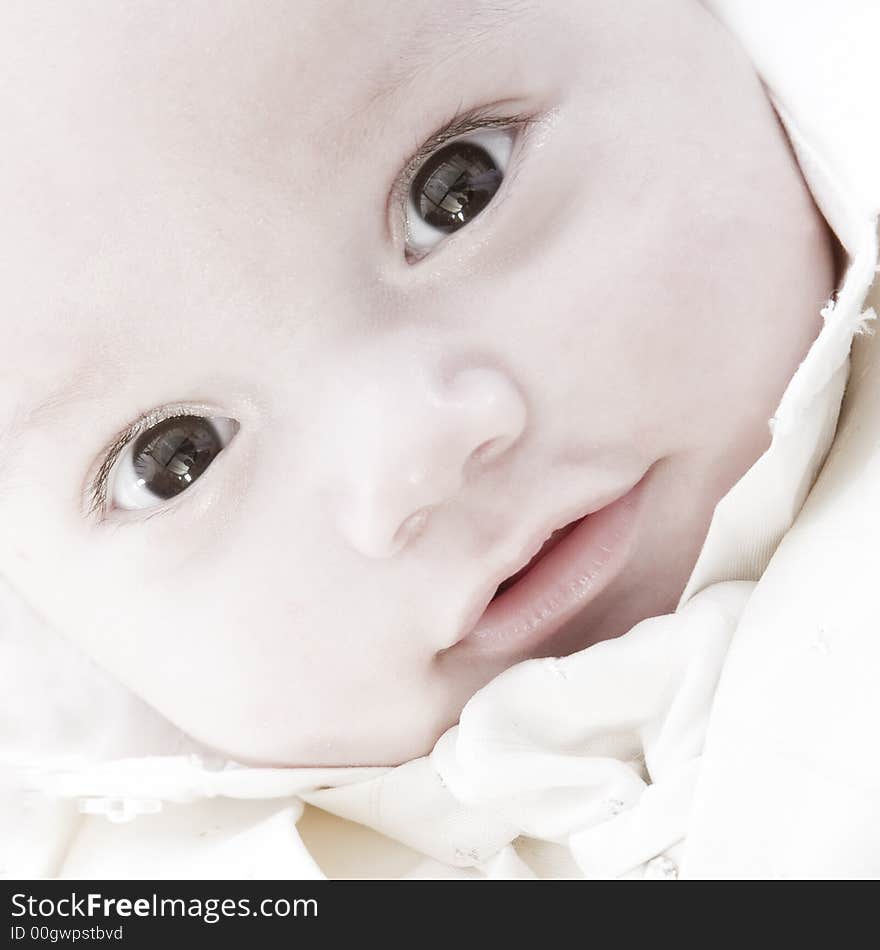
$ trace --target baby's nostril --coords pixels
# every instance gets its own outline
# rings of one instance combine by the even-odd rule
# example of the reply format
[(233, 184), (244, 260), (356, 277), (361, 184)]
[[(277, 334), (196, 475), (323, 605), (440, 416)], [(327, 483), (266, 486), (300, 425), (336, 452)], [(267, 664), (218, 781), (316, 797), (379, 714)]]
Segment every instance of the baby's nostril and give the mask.
[(502, 439), (498, 438), (493, 438), (482, 443), (471, 453), (470, 460), (476, 463), (484, 463), (490, 460), (499, 454), (502, 447)]
[(395, 534), (393, 540), (393, 546), (395, 551), (403, 547), (411, 541), (422, 532), (427, 522), (431, 509), (428, 507), (424, 507), (415, 512), (411, 515), (400, 525)]

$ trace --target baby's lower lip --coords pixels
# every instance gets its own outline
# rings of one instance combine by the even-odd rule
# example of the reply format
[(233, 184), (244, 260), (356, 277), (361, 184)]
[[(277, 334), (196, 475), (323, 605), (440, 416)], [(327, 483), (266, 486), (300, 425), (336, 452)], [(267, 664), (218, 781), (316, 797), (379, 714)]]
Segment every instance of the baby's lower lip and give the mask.
[(619, 573), (625, 564), (638, 523), (639, 502), (645, 481), (644, 476), (637, 484), (612, 503), (566, 526), (549, 539), (541, 553), (529, 566), (501, 586), (472, 630), (452, 647), (456, 652), (512, 658), (525, 657), (537, 650), (595, 598)]

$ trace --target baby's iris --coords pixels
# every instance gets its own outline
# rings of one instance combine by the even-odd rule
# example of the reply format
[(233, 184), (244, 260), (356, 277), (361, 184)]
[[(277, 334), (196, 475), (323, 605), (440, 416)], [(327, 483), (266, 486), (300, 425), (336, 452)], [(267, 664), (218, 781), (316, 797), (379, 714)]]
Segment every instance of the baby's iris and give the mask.
[(223, 448), (223, 442), (211, 420), (195, 416), (180, 416), (167, 419), (140, 435), (132, 449), (132, 465), (140, 485), (155, 496), (162, 499), (174, 497), (195, 481), (206, 469)]
[(459, 138), (439, 148), (424, 161), (411, 181), (406, 210), (407, 249), (418, 257), (422, 256), (448, 235), (461, 229), (481, 213), (492, 201), (502, 184), (512, 152), (514, 133), (512, 129), (497, 128), (478, 131), (467, 138)]
[(502, 172), (488, 152), (480, 146), (466, 142), (455, 142), (439, 150), (425, 163), (412, 183), (413, 201), (422, 219), (428, 224), (445, 233), (451, 233), (470, 221), (486, 207), (500, 186), (503, 177)]

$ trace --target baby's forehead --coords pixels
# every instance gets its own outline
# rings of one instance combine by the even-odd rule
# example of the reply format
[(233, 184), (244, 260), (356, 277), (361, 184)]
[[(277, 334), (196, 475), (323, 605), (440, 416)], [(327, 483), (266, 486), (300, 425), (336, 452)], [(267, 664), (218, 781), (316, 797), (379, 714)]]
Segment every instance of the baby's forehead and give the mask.
[(491, 44), (537, 14), (533, 0), (448, 0), (441, 5), (429, 0), (385, 0), (363, 3), (340, 0), (289, 0), (255, 4), (242, 0), (198, 0), (185, 4), (133, 0), (127, 4), (63, 5), (49, 13), (25, 3), (8, 5), (0, 18), (0, 49), (7, 65), (2, 78), (14, 94), (16, 81), (37, 87), (35, 93), (67, 86), (72, 98), (91, 81), (115, 79), (114, 87), (91, 86), (101, 104), (122, 91), (152, 97), (157, 112), (172, 105), (161, 100), (160, 88), (188, 93), (194, 103), (206, 87), (220, 94), (256, 92), (266, 77), (290, 83), (275, 91), (287, 101), (297, 93), (302, 111), (327, 109), (333, 101), (358, 92), (364, 103), (395, 90), (411, 78), (441, 62), (454, 66), (456, 60), (480, 55)]

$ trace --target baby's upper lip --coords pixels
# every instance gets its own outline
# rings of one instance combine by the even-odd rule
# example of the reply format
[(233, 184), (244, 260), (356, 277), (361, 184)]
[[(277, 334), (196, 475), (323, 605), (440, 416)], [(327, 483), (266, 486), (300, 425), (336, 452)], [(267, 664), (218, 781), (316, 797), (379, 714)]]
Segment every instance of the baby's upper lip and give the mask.
[(554, 514), (541, 520), (538, 527), (527, 535), (525, 540), (508, 548), (516, 553), (503, 559), (496, 568), (491, 571), (469, 599), (461, 615), (463, 620), (457, 625), (455, 636), (444, 649), (449, 649), (467, 636), (475, 627), (502, 583), (527, 565), (554, 532), (609, 505), (626, 494), (634, 485), (629, 484), (597, 494), (588, 501), (558, 509)]

